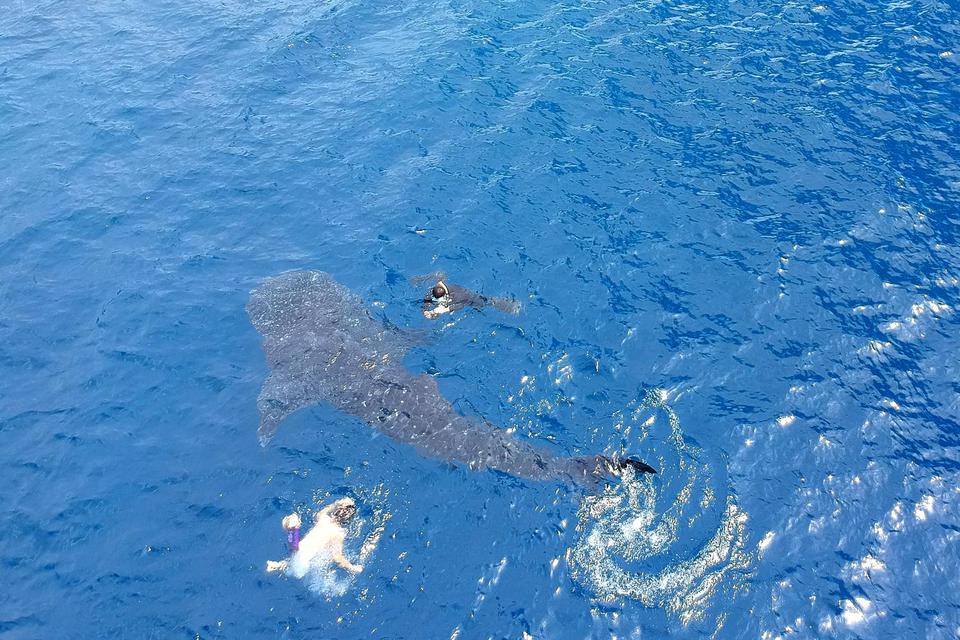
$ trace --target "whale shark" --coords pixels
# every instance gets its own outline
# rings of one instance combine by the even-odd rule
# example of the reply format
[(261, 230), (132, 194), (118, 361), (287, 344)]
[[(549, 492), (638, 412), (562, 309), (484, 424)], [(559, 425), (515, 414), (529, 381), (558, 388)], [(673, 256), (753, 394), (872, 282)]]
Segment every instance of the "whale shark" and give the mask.
[(590, 486), (631, 466), (636, 472), (655, 473), (653, 468), (639, 460), (603, 456), (563, 457), (481, 419), (461, 415), (441, 393), (433, 376), (412, 372), (401, 362), (412, 341), (402, 331), (372, 317), (361, 298), (324, 272), (300, 270), (268, 278), (252, 291), (246, 309), (252, 323), (261, 335), (269, 373), (256, 400), (260, 418), (258, 433), (260, 444), (266, 447), (284, 418), (301, 408), (324, 403), (365, 423), (399, 443), (410, 445), (426, 457), (465, 465), (474, 470), (494, 470), (523, 479), (568, 481)]

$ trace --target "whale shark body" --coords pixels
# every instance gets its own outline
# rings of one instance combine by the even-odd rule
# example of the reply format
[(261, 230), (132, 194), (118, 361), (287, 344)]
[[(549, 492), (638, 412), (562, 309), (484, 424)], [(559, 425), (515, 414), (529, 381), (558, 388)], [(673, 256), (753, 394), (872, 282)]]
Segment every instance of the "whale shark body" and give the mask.
[(567, 480), (589, 485), (628, 466), (642, 472), (656, 473), (650, 465), (631, 459), (614, 460), (605, 456), (561, 457), (532, 443), (519, 440), (505, 430), (458, 413), (441, 394), (434, 377), (409, 371), (401, 362), (410, 342), (397, 330), (371, 317), (361, 299), (326, 273), (317, 271), (296, 271), (269, 278), (252, 292), (246, 309), (253, 324), (262, 336), (269, 373), (257, 401), (260, 418), (258, 433), (261, 445), (268, 444), (283, 418), (302, 408), (323, 402), (370, 425), (397, 442), (413, 445), (423, 456), (467, 465), (474, 470), (488, 469), (531, 480)]

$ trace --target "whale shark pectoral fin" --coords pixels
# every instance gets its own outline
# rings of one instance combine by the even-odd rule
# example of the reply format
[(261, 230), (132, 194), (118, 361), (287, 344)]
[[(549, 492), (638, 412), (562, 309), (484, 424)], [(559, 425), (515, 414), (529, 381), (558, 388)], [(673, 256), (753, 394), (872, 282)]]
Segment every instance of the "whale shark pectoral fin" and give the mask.
[(270, 398), (264, 398), (262, 393), (261, 397), (258, 401), (258, 407), (260, 414), (260, 423), (257, 432), (259, 442), (261, 447), (266, 447), (272, 439), (281, 421), (293, 411), (288, 405)]
[(288, 379), (284, 376), (273, 373), (265, 380), (257, 402), (260, 418), (260, 422), (257, 433), (259, 442), (262, 447), (267, 446), (272, 439), (280, 423), (285, 417), (299, 409), (315, 403), (319, 400), (309, 398), (304, 392), (302, 385)]
[(269, 419), (264, 416), (261, 419), (257, 432), (259, 443), (261, 447), (266, 447), (272, 439), (279, 425), (279, 420)]

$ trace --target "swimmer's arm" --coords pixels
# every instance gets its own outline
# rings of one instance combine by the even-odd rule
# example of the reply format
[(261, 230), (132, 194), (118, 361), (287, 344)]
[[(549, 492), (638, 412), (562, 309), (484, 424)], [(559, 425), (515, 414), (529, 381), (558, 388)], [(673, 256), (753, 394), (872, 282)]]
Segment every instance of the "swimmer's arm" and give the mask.
[(363, 571), (363, 566), (351, 563), (345, 556), (343, 552), (343, 547), (345, 535), (345, 531), (341, 530), (336, 540), (333, 544), (333, 550), (332, 559), (335, 564), (346, 570), (355, 573), (359, 573)]
[(360, 565), (351, 563), (343, 554), (342, 549), (333, 555), (333, 560), (337, 565), (346, 570), (355, 573), (359, 573), (363, 571), (363, 567)]
[(436, 306), (435, 308), (425, 308), (430, 306), (426, 304), (422, 314), (428, 319), (434, 319), (438, 317), (443, 314), (450, 313), (453, 309), (453, 305), (447, 306), (441, 304)]
[(434, 306), (434, 302), (431, 294), (428, 293), (424, 299), (421, 307), (423, 312), (426, 317), (430, 318), (432, 316), (428, 315)]

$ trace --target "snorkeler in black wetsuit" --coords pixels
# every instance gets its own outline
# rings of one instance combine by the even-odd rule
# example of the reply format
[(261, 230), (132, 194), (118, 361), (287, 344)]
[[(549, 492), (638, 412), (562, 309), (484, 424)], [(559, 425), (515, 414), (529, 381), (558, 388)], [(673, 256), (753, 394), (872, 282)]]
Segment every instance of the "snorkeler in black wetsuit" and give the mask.
[(478, 310), (486, 306), (491, 306), (505, 313), (517, 314), (519, 310), (519, 303), (515, 300), (506, 298), (488, 297), (460, 286), (446, 284), (440, 275), (435, 285), (427, 294), (423, 301), (423, 315), (428, 319), (435, 319), (444, 314), (452, 313), (468, 306)]

